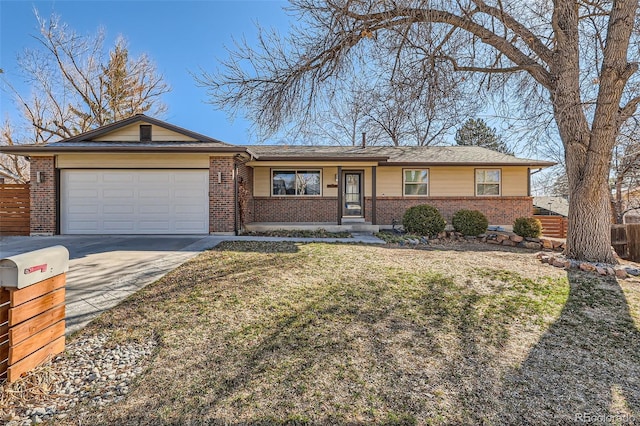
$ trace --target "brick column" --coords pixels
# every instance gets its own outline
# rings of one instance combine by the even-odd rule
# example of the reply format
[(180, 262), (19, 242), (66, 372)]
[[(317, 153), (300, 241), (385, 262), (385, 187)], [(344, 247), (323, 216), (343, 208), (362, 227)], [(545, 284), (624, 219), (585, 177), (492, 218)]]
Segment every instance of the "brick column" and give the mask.
[[(30, 201), (31, 205), (30, 222), (30, 235), (55, 235), (57, 226), (56, 178), (55, 167), (55, 156), (49, 156), (47, 157), (31, 157), (30, 164)], [(40, 173), (40, 179), (38, 179), (38, 173)]]
[(226, 234), (234, 234), (235, 206), (234, 181), (234, 157), (210, 157), (209, 178), (209, 229), (210, 233)]

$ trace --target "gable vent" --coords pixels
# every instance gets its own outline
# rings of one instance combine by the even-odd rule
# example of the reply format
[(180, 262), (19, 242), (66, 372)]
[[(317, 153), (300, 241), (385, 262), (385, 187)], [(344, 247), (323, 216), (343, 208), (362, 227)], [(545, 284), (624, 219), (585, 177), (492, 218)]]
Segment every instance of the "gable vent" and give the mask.
[(143, 142), (150, 142), (152, 139), (152, 126), (150, 125), (140, 125), (140, 141)]

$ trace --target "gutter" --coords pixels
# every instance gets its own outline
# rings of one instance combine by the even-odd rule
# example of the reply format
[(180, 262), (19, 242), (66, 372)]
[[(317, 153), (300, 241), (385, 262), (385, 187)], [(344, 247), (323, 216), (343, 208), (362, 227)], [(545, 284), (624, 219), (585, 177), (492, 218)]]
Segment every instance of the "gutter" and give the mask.
[(38, 148), (23, 146), (15, 146), (13, 147), (4, 147), (0, 148), (0, 152), (6, 153), (26, 155), (52, 155), (60, 153), (68, 153), (107, 152), (111, 153), (116, 152), (141, 152), (146, 153), (155, 152), (212, 153), (226, 152), (237, 153), (243, 153), (247, 151), (241, 147), (209, 147), (205, 148), (201, 147), (154, 147), (150, 146), (132, 147), (85, 147), (81, 148), (73, 147), (46, 147)]

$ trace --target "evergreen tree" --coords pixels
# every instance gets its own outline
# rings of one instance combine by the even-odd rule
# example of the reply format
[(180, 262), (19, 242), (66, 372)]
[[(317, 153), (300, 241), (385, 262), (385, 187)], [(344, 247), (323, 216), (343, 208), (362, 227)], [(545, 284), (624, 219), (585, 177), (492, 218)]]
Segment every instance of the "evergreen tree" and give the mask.
[(456, 144), (462, 146), (478, 146), (486, 148), (506, 154), (513, 155), (513, 153), (507, 146), (497, 133), (495, 129), (490, 127), (481, 119), (470, 119), (465, 122), (461, 128), (457, 130), (455, 137)]

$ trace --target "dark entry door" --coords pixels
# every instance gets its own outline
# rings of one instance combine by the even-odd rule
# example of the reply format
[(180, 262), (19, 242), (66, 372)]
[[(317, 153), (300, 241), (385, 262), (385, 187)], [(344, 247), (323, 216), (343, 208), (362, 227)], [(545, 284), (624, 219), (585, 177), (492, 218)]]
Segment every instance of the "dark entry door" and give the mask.
[(343, 216), (362, 217), (363, 213), (362, 182), (362, 172), (343, 172), (343, 180), (344, 184), (343, 191), (343, 198), (344, 202), (343, 207)]

